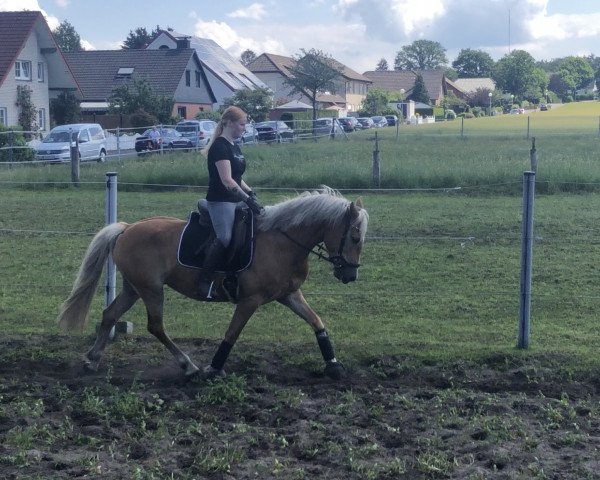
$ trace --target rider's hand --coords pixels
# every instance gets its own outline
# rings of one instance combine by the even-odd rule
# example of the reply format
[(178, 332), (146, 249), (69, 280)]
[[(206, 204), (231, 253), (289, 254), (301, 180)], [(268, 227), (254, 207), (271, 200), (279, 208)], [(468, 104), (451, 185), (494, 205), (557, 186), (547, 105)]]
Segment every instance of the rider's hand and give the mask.
[(264, 207), (257, 201), (256, 196), (253, 192), (250, 192), (249, 196), (246, 198), (245, 202), (253, 213), (257, 215), (261, 215), (264, 211)]

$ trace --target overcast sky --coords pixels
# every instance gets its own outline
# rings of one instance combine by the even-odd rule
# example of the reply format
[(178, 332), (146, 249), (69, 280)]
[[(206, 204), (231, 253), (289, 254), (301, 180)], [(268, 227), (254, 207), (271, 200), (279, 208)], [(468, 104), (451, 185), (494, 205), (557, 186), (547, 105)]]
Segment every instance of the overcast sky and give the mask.
[(258, 54), (265, 52), (290, 56), (298, 55), (301, 49), (317, 48), (359, 73), (374, 69), (381, 58), (385, 58), (392, 69), (396, 54), (402, 47), (418, 39), (436, 40), (446, 49), (449, 62), (453, 61), (462, 48), (482, 49), (497, 60), (514, 48), (526, 50), (537, 60), (548, 60), (569, 55), (600, 55), (600, 0), (293, 0), (265, 1), (219, 0), (0, 0), (0, 11), (29, 9), (42, 11), (52, 29), (64, 20), (68, 20), (79, 34), (85, 49), (117, 49), (130, 31), (145, 26), (149, 32), (158, 25), (162, 28), (170, 27), (179, 32), (212, 39), (237, 58), (247, 48)]

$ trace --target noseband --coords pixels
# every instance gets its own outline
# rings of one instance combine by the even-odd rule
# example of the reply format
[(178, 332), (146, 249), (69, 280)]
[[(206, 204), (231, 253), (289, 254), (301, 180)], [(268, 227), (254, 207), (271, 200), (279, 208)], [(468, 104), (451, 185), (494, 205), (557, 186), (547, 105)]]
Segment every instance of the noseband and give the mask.
[(284, 231), (280, 231), (283, 235), (296, 245), (324, 260), (332, 264), (335, 269), (350, 268), (357, 268), (361, 265), (349, 262), (348, 262), (343, 255), (343, 251), (348, 233), (351, 225), (351, 216), (350, 207), (348, 206), (345, 213), (345, 225), (344, 232), (341, 238), (337, 253), (336, 255), (331, 256), (327, 256), (320, 252), (327, 251), (321, 242), (315, 247), (318, 251), (307, 247), (294, 239)]

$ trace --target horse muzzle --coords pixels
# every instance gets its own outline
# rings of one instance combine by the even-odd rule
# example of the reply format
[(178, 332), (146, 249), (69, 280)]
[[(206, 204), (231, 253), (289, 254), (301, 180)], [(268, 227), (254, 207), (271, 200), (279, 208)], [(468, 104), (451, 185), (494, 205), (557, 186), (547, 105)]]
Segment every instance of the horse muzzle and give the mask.
[(346, 284), (352, 282), (356, 280), (358, 276), (357, 268), (353, 267), (339, 267), (334, 269), (333, 273), (335, 277), (343, 283)]

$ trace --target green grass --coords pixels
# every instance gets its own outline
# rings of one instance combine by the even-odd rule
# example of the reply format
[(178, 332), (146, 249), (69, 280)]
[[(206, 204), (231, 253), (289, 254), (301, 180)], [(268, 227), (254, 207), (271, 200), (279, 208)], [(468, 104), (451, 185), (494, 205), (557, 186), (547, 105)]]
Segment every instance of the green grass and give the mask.
[[(521, 197), (492, 195), (470, 196), (452, 192), (393, 195), (377, 193), (362, 193), (371, 219), (358, 283), (344, 285), (337, 282), (324, 262), (311, 259), (311, 274), (303, 289), (310, 304), (323, 318), (342, 357), (361, 358), (389, 354), (402, 354), (443, 361), (455, 361), (459, 358), (485, 358), (495, 353), (513, 354), (517, 335), (519, 288)], [(0, 201), (9, 214), (1, 217), (0, 268), (0, 328), (11, 333), (58, 333), (55, 320), (59, 306), (68, 293), (91, 234), (102, 227), (104, 216), (103, 191), (90, 188), (25, 191), (18, 189), (0, 189)], [(600, 215), (600, 196), (592, 193), (577, 195), (540, 195), (536, 200), (531, 352), (565, 355), (582, 365), (595, 361), (597, 339), (589, 333), (595, 329), (599, 298), (597, 294), (597, 261), (600, 245), (595, 238)], [(167, 291), (164, 322), (169, 333), (174, 336), (221, 339), (233, 309), (230, 305), (199, 304)], [(304, 322), (279, 304), (268, 304), (259, 310), (245, 329), (241, 341), (312, 346), (305, 361), (318, 362), (313, 350), (314, 336)], [(195, 191), (167, 192), (122, 192), (119, 196), (119, 218), (130, 222), (153, 215), (169, 215), (184, 218), (199, 196)], [(140, 302), (124, 319), (134, 322), (135, 334), (146, 335), (144, 310)], [(103, 307), (103, 293), (98, 289), (86, 334), (92, 333)], [(281, 199), (285, 193), (261, 192), (265, 203), (271, 204)]]
[[(596, 191), (600, 181), (599, 132), (600, 102), (581, 102), (566, 105), (544, 112), (534, 112), (528, 115), (505, 115), (464, 120), (464, 132), (460, 120), (429, 125), (401, 126), (399, 130), (389, 128), (358, 132), (335, 140), (303, 141), (291, 144), (247, 146), (244, 150), (249, 164), (245, 177), (252, 186), (262, 189), (284, 188), (309, 189), (324, 183), (339, 189), (367, 189), (373, 187), (372, 163), (376, 134), (381, 164), (381, 189), (421, 189), (461, 187), (470, 193), (479, 194), (483, 190), (514, 194), (519, 192), (522, 172), (530, 168), (530, 150), (535, 136), (538, 159), (539, 192), (576, 191)], [(106, 171), (117, 171), (121, 190), (164, 189), (163, 185), (180, 185), (197, 192), (207, 183), (205, 159), (197, 153), (156, 156), (140, 159), (133, 157), (114, 159), (103, 165), (88, 163), (81, 165), (81, 185), (104, 184)], [(40, 184), (52, 184), (54, 188), (66, 188), (71, 178), (70, 165), (33, 166), (25, 165), (12, 168), (0, 167), (0, 186), (23, 185), (30, 189), (40, 188)]]

